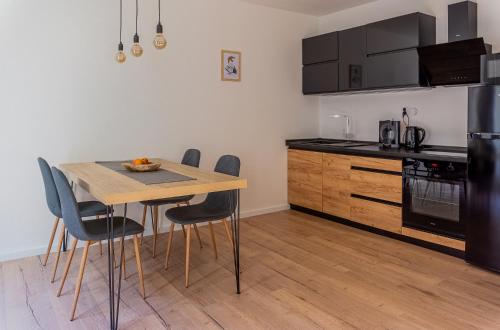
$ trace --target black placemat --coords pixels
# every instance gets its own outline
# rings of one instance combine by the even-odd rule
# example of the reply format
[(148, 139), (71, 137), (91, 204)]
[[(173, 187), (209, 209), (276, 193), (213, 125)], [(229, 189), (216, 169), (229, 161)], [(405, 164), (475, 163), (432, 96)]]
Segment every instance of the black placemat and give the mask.
[(142, 183), (148, 185), (167, 183), (195, 180), (195, 179), (178, 173), (163, 169), (151, 172), (132, 172), (126, 169), (122, 165), (122, 163), (126, 163), (131, 161), (99, 161), (95, 163), (101, 165), (119, 173)]

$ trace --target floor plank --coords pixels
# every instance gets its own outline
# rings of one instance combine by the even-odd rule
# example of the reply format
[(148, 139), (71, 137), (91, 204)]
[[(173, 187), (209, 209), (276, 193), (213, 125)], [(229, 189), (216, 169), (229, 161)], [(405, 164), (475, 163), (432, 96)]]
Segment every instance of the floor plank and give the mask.
[[(214, 225), (219, 254), (218, 260), (214, 258), (208, 226), (199, 227), (204, 248), (192, 243), (190, 287), (184, 289), (184, 246), (182, 232), (175, 232), (169, 269), (163, 270), (166, 248), (166, 233), (158, 237), (158, 257), (152, 259), (152, 238), (145, 238), (142, 249), (147, 299), (140, 298), (132, 242), (126, 242), (127, 278), (122, 285), (120, 329), (395, 329), (494, 329), (500, 327), (500, 276), (469, 265), (462, 260), (433, 251), (293, 211), (285, 211), (242, 220), (241, 232), (242, 295), (235, 295), (232, 252), (222, 223)], [(54, 259), (50, 258), (47, 267), (42, 267), (39, 256), (0, 263), (0, 329), (107, 329), (108, 323), (107, 258), (100, 255), (98, 245), (91, 247), (75, 321), (69, 322), (69, 316), (81, 250), (76, 252), (66, 285), (60, 298), (55, 297), (62, 271), (62, 265), (54, 285), (49, 282)], [(61, 264), (65, 262), (67, 255), (63, 254)]]

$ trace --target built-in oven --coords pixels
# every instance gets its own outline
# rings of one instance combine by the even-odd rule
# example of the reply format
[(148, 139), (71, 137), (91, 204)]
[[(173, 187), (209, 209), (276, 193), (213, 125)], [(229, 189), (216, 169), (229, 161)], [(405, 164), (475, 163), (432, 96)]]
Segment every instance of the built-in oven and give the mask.
[(433, 161), (413, 159), (405, 159), (403, 174), (403, 226), (454, 238), (465, 239), (465, 218), (464, 213), (466, 173), (466, 164), (458, 162)]

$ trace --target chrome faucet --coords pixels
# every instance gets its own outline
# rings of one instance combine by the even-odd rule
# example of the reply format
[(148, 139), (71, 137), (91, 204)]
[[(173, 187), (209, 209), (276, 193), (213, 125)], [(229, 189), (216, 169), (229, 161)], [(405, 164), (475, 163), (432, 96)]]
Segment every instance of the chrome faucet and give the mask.
[(351, 120), (350, 116), (343, 114), (332, 114), (328, 117), (338, 119), (345, 119), (346, 126), (345, 127), (345, 138), (346, 140), (350, 140), (352, 138), (351, 129)]

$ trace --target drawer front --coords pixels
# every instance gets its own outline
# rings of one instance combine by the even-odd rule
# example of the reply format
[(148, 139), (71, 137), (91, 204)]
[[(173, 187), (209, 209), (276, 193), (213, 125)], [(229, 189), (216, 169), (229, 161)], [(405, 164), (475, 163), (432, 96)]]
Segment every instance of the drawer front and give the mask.
[(323, 154), (323, 212), (332, 215), (348, 219), (350, 214), (350, 208), (349, 204), (350, 200), (350, 178), (351, 164), (349, 156), (332, 154)]
[(371, 172), (352, 169), (351, 172), (351, 193), (354, 194), (385, 201), (401, 204), (402, 202), (402, 176), (389, 174)]
[(398, 206), (388, 205), (385, 204), (352, 197), (350, 203), (351, 220), (360, 223), (384, 230), (396, 233), (401, 234), (402, 228), (402, 208)]
[(289, 203), (304, 207), (318, 211), (322, 211), (322, 153), (297, 150), (289, 150), (288, 155), (288, 197)]
[(436, 244), (446, 246), (455, 249), (463, 251), (465, 250), (465, 242), (463, 241), (450, 238), (442, 236), (413, 229), (404, 227), (403, 226), (402, 231), (403, 235), (421, 240), (430, 242)]
[(402, 160), (394, 160), (378, 158), (368, 157), (351, 157), (351, 165), (354, 167), (358, 167), (386, 171), (402, 173)]

